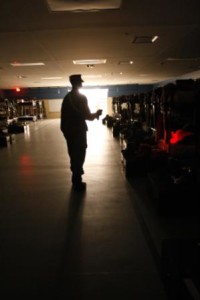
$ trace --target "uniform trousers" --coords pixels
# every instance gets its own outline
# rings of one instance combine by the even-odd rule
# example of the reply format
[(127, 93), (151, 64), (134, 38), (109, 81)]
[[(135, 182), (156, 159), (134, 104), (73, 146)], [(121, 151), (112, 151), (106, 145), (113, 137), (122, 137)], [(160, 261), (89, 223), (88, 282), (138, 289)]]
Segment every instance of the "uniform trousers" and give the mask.
[(82, 177), (81, 177), (84, 173), (83, 167), (85, 160), (87, 144), (87, 135), (86, 131), (81, 132), (80, 130), (80, 132), (64, 134), (67, 144), (68, 152), (70, 159), (70, 168), (72, 172), (72, 183), (79, 183), (82, 181)]

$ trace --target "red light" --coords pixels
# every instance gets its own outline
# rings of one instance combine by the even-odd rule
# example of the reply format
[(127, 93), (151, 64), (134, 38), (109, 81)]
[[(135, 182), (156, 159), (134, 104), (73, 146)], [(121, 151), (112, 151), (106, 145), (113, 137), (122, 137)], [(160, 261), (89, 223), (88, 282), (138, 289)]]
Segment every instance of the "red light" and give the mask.
[(171, 137), (170, 142), (171, 144), (175, 144), (178, 143), (178, 142), (183, 140), (184, 138), (185, 137), (193, 135), (193, 133), (186, 131), (182, 130), (178, 130), (175, 132), (172, 131), (171, 133)]
[(16, 89), (16, 92), (20, 92), (21, 90), (18, 86)]
[(31, 161), (31, 157), (29, 155), (23, 154), (20, 158), (20, 166), (21, 172), (23, 176), (27, 176), (30, 175), (32, 168)]

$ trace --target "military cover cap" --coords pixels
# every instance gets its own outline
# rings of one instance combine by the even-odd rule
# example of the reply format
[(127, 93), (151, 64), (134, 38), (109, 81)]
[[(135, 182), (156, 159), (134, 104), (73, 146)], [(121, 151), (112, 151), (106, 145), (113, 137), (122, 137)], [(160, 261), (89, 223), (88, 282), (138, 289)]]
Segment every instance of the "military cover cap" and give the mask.
[(69, 78), (69, 79), (72, 84), (75, 83), (80, 82), (84, 82), (81, 77), (81, 74), (72, 74), (74, 75), (70, 75)]

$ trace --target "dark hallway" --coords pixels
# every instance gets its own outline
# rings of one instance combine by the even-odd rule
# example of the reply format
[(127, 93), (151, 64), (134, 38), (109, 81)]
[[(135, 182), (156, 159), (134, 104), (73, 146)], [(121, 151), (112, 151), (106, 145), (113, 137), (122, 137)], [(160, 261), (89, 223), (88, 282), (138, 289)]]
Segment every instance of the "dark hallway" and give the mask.
[(39, 297), (46, 299), (133, 299), (142, 300), (146, 299), (163, 300), (167, 299), (154, 256), (138, 211), (140, 199), (125, 177), (121, 166), (119, 143), (113, 138), (109, 129), (96, 121), (92, 124), (88, 134), (88, 146), (84, 179), (87, 183), (87, 191), (83, 193), (76, 193), (71, 191), (69, 164), (65, 142), (59, 129), (59, 120), (44, 120), (30, 124), (30, 128), (23, 134), (16, 135), (16, 140), (10, 147), (0, 149), (1, 171), (0, 175), (1, 185), (0, 229), (1, 281), (1, 300), (8, 299), (14, 296), (29, 299)]

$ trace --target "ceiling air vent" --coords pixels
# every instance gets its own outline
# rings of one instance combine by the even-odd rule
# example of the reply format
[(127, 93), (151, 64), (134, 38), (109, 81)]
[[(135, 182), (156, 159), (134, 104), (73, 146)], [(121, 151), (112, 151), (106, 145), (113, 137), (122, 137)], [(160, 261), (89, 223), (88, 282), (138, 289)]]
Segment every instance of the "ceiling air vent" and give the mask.
[(121, 5), (122, 0), (73, 0), (46, 0), (48, 5), (49, 6), (51, 11), (56, 11), (81, 12), (90, 12), (103, 10), (114, 9), (119, 9)]

